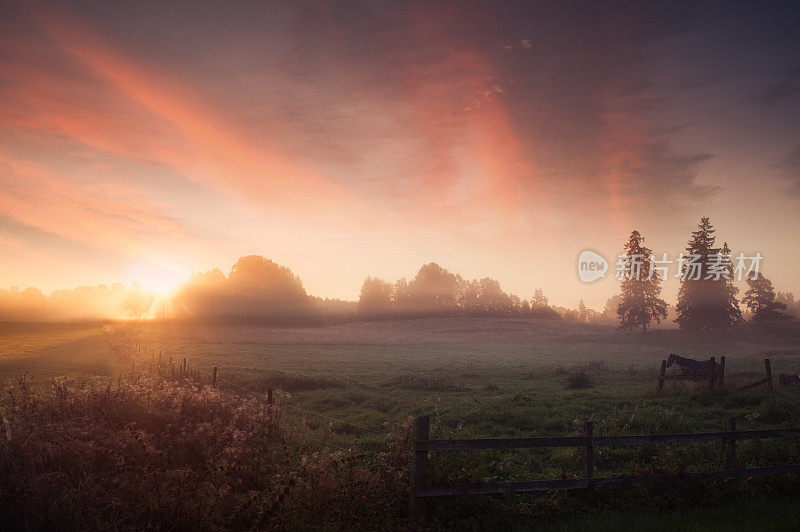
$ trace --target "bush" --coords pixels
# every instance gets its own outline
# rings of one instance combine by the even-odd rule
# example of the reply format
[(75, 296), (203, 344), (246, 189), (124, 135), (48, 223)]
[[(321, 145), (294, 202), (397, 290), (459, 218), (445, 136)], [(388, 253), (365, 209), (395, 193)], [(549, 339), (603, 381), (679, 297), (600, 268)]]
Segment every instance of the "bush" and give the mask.
[(583, 389), (592, 388), (595, 386), (595, 382), (593, 378), (588, 375), (582, 370), (576, 372), (570, 373), (567, 378), (566, 385), (566, 389)]
[(609, 366), (605, 360), (599, 359), (597, 360), (593, 360), (581, 363), (575, 364), (571, 368), (573, 372), (578, 372), (580, 371), (596, 373), (603, 373), (609, 371)]
[(106, 378), (81, 387), (58, 382), (51, 392), (36, 392), (24, 381), (2, 393), (11, 401), (3, 407), (0, 441), (0, 521), (9, 529), (213, 529), (375, 529), (398, 524), (403, 518), (408, 486), (409, 426), (403, 424), (383, 453), (352, 456), (319, 448), (303, 420), (284, 414), (279, 395), (276, 406), (269, 408), (262, 397), (247, 398), (204, 387), (162, 380), (149, 375), (138, 375), (111, 385)]
[(779, 404), (773, 399), (770, 398), (765, 405), (760, 413), (760, 420), (767, 423), (779, 423), (788, 422), (790, 419), (789, 412), (785, 405)]

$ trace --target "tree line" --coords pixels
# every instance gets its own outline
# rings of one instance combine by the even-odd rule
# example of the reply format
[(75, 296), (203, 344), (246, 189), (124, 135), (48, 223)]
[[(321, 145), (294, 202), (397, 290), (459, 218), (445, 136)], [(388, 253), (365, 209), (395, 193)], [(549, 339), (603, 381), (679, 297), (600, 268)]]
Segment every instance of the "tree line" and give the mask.
[[(675, 308), (677, 316), (674, 320), (682, 330), (709, 331), (731, 328), (742, 324), (744, 320), (738, 297), (739, 290), (733, 283), (734, 274), (732, 253), (726, 241), (721, 247), (716, 245), (715, 230), (708, 217), (702, 217), (696, 229), (691, 235), (686, 247), (687, 254), (693, 260), (681, 264), (681, 283)], [(652, 250), (645, 246), (643, 236), (634, 229), (625, 245), (625, 251), (621, 259), (621, 291), (617, 314), (621, 329), (630, 330), (641, 329), (645, 334), (650, 324), (658, 324), (667, 317), (668, 305), (660, 296), (663, 278), (654, 265)], [(772, 321), (788, 321), (793, 317), (786, 313), (787, 304), (778, 299), (771, 282), (760, 271), (746, 278), (748, 288), (741, 301), (751, 313), (751, 321), (757, 322)]]
[(393, 283), (379, 278), (367, 277), (361, 287), (358, 303), (358, 316), (369, 319), (401, 317), (450, 316), (454, 315), (495, 317), (514, 316), (523, 316), (547, 319), (560, 319), (559, 314), (549, 306), (547, 298), (541, 289), (537, 289), (530, 300), (503, 291), (498, 281), (487, 277), (481, 279), (465, 280), (461, 275), (453, 273), (435, 263), (431, 262), (422, 266), (410, 281), (402, 278)]
[(660, 296), (663, 279), (641, 234), (634, 229), (627, 242), (621, 261), (621, 293), (611, 296), (600, 312), (587, 308), (582, 299), (574, 309), (552, 306), (540, 287), (528, 300), (504, 291), (497, 280), (487, 277), (469, 280), (432, 262), (422, 266), (413, 278), (392, 282), (370, 276), (363, 281), (357, 301), (318, 298), (307, 294), (299, 277), (288, 268), (261, 256), (252, 255), (239, 258), (226, 276), (219, 268), (195, 274), (168, 299), (158, 298), (136, 286), (128, 287), (120, 284), (56, 291), (47, 296), (35, 288), (0, 290), (0, 321), (68, 320), (72, 319), (165, 317), (181, 319), (255, 321), (261, 323), (298, 325), (337, 321), (441, 316), (524, 317), (556, 319), (608, 325), (616, 323), (624, 330), (642, 330), (666, 320), (670, 312), (675, 312), (674, 320), (682, 329), (710, 331), (735, 327), (748, 318), (752, 321), (784, 321), (800, 315), (800, 304), (791, 293), (776, 293), (770, 281), (760, 273), (746, 281), (748, 289), (739, 301), (739, 290), (733, 283), (731, 252), (726, 242), (717, 247), (714, 227), (704, 216), (688, 241), (686, 251), (697, 258), (690, 267), (697, 269), (696, 275), (682, 277), (677, 304), (671, 308)]
[(72, 289), (57, 290), (47, 295), (37, 288), (32, 287), (21, 289), (14, 287), (10, 289), (0, 289), (0, 321), (12, 322), (27, 321), (62, 321), (91, 320), (115, 318), (142, 318), (148, 313), (155, 299), (154, 295), (145, 291), (136, 285), (128, 287), (120, 283), (114, 283), (110, 285), (102, 284), (95, 286), (82, 286)]

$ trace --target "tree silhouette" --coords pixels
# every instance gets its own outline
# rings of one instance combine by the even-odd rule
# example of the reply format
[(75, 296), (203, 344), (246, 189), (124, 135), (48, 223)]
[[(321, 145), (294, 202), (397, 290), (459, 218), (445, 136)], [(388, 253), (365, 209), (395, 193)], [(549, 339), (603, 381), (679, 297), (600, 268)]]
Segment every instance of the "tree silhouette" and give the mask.
[(644, 245), (644, 239), (638, 231), (634, 230), (625, 246), (624, 265), (623, 277), (621, 281), (621, 293), (617, 313), (622, 329), (632, 330), (640, 327), (645, 335), (650, 323), (660, 323), (667, 315), (667, 305), (665, 301), (659, 298), (662, 280), (658, 273), (653, 270), (652, 257), (652, 251)]
[(247, 293), (254, 294), (266, 295), (273, 299), (283, 299), (288, 300), (304, 298), (306, 294), (301, 281), (289, 268), (277, 264), (270, 260), (258, 255), (251, 255), (239, 258), (234, 264), (228, 277), (231, 287)]
[(266, 323), (296, 324), (317, 322), (319, 318), (311, 298), (307, 295), (300, 279), (289, 269), (261, 256), (249, 255), (237, 260), (227, 277), (218, 270), (195, 274), (177, 292), (172, 300), (175, 318), (240, 320)]
[(394, 301), (394, 286), (390, 283), (380, 278), (367, 277), (364, 281), (361, 288), (359, 300), (359, 311), (363, 314), (368, 314), (383, 315), (391, 312)]
[(731, 278), (730, 253), (723, 253), (720, 249), (715, 247), (715, 231), (708, 217), (702, 217), (697, 230), (692, 232), (692, 236), (686, 247), (688, 254), (681, 267), (681, 281), (676, 308), (678, 316), (676, 321), (682, 329), (711, 331), (721, 328), (728, 328), (742, 320), (735, 291)]
[(589, 317), (589, 311), (585, 305), (583, 299), (581, 298), (576, 309), (576, 316), (579, 321), (584, 322), (588, 321)]
[(463, 282), (460, 276), (455, 275), (435, 263), (430, 263), (422, 266), (415, 277), (408, 284), (408, 296), (411, 307), (420, 312), (431, 312), (439, 314), (445, 314), (457, 311), (456, 304), (459, 290)]
[(548, 307), (549, 303), (548, 299), (544, 294), (543, 290), (540, 288), (536, 288), (534, 295), (531, 301), (531, 306), (536, 308), (537, 307)]
[(725, 241), (720, 252), (724, 258), (723, 262), (726, 274), (722, 278), (722, 282), (724, 283), (728, 314), (731, 326), (744, 322), (737, 296), (740, 290), (733, 283), (733, 275), (732, 252)]
[(146, 292), (138, 287), (133, 287), (128, 296), (123, 302), (123, 306), (130, 317), (137, 320), (144, 318), (150, 310), (154, 302), (155, 298), (153, 294)]
[(784, 303), (777, 301), (775, 292), (771, 281), (759, 273), (755, 279), (748, 277), (746, 281), (748, 288), (742, 301), (753, 313), (751, 321), (788, 321), (793, 318), (782, 311), (788, 307)]

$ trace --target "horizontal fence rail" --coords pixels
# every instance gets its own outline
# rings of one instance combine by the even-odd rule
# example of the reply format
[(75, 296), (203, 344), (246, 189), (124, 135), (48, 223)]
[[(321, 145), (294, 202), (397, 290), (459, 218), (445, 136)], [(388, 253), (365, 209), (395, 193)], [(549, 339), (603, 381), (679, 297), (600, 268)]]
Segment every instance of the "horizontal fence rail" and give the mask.
[(787, 437), (800, 437), (800, 428), (755, 430), (729, 432), (712, 432), (642, 435), (620, 436), (581, 436), (492, 439), (463, 439), (419, 441), (414, 443), (415, 450), (424, 451), (484, 450), (491, 449), (516, 449), (550, 447), (581, 447), (589, 445), (596, 447), (610, 447), (643, 446), (674, 443), (682, 443), (724, 441), (729, 439), (742, 440)]
[[(563, 489), (581, 489), (671, 481), (702, 480), (730, 480), (786, 474), (800, 473), (800, 464), (736, 469), (736, 441), (775, 438), (800, 438), (800, 428), (767, 429), (763, 430), (736, 430), (735, 419), (731, 418), (726, 424), (726, 431), (712, 432), (619, 436), (594, 436), (592, 422), (586, 423), (584, 436), (547, 437), (488, 439), (451, 439), (429, 440), (429, 416), (423, 416), (415, 420), (413, 428), (413, 441), (414, 459), (412, 467), (409, 513), (412, 520), (417, 520), (424, 512), (426, 498), (458, 495), (521, 492), (536, 492)], [(570, 479), (488, 482), (436, 486), (425, 486), (429, 452), (448, 451), (544, 448), (573, 447), (584, 448), (584, 478)], [(725, 442), (725, 469), (717, 472), (686, 472), (678, 474), (663, 474), (593, 478), (594, 447), (640, 447), (678, 443), (713, 442)]]

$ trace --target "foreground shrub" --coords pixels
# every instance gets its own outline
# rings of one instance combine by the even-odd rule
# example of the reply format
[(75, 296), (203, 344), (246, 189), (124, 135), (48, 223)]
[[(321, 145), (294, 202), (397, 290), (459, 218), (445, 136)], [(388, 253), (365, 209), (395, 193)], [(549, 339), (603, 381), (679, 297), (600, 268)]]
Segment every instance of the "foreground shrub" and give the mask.
[(567, 378), (565, 386), (568, 389), (583, 389), (592, 388), (595, 386), (595, 382), (593, 378), (588, 375), (582, 370), (576, 372), (570, 373)]
[(55, 382), (52, 392), (38, 394), (19, 384), (3, 393), (9, 402), (3, 410), (4, 434), (0, 432), (0, 518), (7, 528), (170, 528), (174, 529), (253, 528), (381, 527), (403, 518), (407, 495), (408, 443), (406, 426), (397, 427), (387, 451), (370, 456), (350, 457), (341, 452), (328, 452), (312, 445), (315, 440), (303, 421), (284, 417), (279, 406), (270, 408), (259, 398), (243, 398), (214, 390), (141, 377), (110, 385), (99, 381), (80, 387)]

